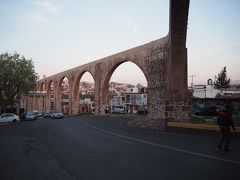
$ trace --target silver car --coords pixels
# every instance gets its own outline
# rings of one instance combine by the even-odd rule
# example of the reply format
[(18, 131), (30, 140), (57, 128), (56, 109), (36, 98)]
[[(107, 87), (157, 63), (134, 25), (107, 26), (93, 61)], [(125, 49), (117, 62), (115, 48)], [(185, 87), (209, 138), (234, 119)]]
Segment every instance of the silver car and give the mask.
[(63, 118), (63, 113), (62, 112), (57, 110), (54, 110), (50, 112), (50, 116), (52, 119), (59, 118)]
[(20, 120), (19, 116), (16, 115), (12, 113), (5, 113), (1, 115), (0, 118), (0, 123), (5, 122), (15, 122), (20, 121)]
[(26, 115), (26, 120), (36, 120), (37, 118), (37, 114), (34, 112), (27, 112)]

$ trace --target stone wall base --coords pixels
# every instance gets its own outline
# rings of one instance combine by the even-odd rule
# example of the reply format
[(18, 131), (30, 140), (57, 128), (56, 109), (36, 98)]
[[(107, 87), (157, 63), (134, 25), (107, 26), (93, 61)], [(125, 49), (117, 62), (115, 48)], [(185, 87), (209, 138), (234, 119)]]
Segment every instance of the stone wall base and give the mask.
[(132, 127), (136, 127), (149, 129), (165, 131), (167, 130), (167, 123), (166, 119), (153, 118), (143, 117), (144, 118), (139, 118), (132, 121), (129, 121), (127, 124)]

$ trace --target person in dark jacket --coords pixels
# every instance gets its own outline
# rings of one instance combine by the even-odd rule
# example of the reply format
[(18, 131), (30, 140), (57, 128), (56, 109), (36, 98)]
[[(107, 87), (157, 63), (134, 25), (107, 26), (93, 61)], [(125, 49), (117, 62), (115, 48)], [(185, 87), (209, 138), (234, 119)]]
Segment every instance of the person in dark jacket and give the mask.
[(235, 131), (234, 123), (233, 123), (231, 107), (227, 105), (225, 109), (223, 110), (219, 110), (218, 113), (217, 123), (220, 129), (221, 133), (221, 136), (218, 145), (217, 145), (220, 150), (222, 150), (222, 147), (224, 152), (230, 151), (229, 147), (230, 143), (230, 134), (231, 126), (234, 131)]

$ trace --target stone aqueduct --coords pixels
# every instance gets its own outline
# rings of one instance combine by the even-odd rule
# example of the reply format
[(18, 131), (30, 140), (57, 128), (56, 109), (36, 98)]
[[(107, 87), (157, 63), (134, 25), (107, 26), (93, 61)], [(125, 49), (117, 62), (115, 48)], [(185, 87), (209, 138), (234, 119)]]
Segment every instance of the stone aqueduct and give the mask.
[(69, 114), (78, 114), (79, 98), (79, 82), (82, 76), (85, 72), (89, 72), (92, 76), (95, 82), (95, 88), (94, 92), (95, 96), (95, 114), (100, 115), (105, 114), (104, 109), (109, 103), (108, 97), (109, 89), (109, 81), (114, 70), (121, 64), (128, 61), (135, 63), (140, 68), (144, 74), (148, 84), (148, 88), (147, 92), (148, 96), (148, 114), (146, 118), (142, 123), (146, 126), (151, 128), (158, 129), (165, 128), (168, 121), (182, 121), (189, 117), (191, 103), (189, 93), (187, 89), (187, 56), (186, 39), (188, 15), (189, 4), (189, 0), (170, 0), (170, 8), (169, 31), (167, 36), (144, 45), (139, 46), (99, 60), (59, 73), (38, 81), (37, 86), (37, 91), (42, 91), (43, 83), (46, 88), (46, 97), (29, 97), (29, 109), (37, 109), (40, 111), (50, 111), (50, 90), (51, 82), (54, 82), (54, 107), (57, 109), (61, 109), (61, 84), (64, 77), (68, 78), (69, 82)]

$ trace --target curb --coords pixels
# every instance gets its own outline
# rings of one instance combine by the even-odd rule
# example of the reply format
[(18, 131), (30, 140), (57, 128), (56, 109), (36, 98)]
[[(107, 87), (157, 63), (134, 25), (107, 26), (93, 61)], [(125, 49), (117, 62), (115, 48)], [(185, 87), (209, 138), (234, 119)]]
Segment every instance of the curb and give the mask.
[[(216, 125), (212, 125), (198, 124), (186, 123), (172, 122), (168, 122), (168, 126), (171, 127), (183, 128), (196, 129), (206, 130), (219, 131), (219, 127)], [(240, 127), (235, 127), (236, 131), (236, 133), (240, 133)], [(232, 128), (231, 131), (233, 131)]]
[(20, 122), (14, 122), (4, 123), (0, 123), (0, 127), (13, 125), (17, 124), (21, 124), (23, 122), (18, 121)]

